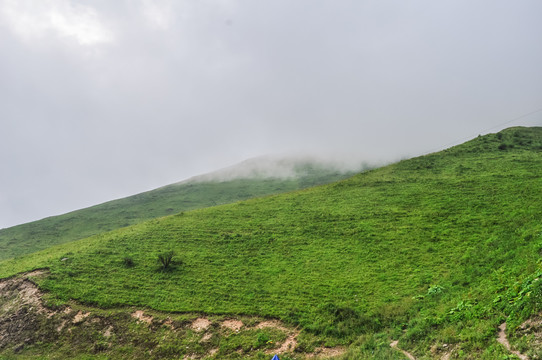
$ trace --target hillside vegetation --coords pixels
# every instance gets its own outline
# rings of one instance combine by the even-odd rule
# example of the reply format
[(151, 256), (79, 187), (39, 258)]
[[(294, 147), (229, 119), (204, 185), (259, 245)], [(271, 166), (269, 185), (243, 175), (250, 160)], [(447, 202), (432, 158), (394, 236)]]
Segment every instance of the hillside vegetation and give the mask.
[[(282, 164), (275, 164), (269, 160), (263, 166), (285, 167), (290, 170), (288, 176), (274, 176), (255, 171), (247, 172), (247, 165), (242, 164), (229, 168), (229, 177), (221, 181), (217, 175), (211, 173), (192, 180), (166, 186), (158, 189), (68, 213), (0, 230), (0, 260), (31, 253), (51, 246), (56, 245), (139, 223), (143, 221), (190, 210), (234, 202), (246, 199), (284, 192), (292, 191), (332, 182), (352, 176), (354, 172), (341, 170), (314, 160), (294, 160), (282, 159)], [(245, 175), (241, 178), (236, 177), (236, 173), (243, 170)], [(257, 163), (260, 159), (254, 159), (252, 163)]]
[[(106, 309), (133, 306), (165, 312), (264, 317), (278, 319), (299, 329), (297, 351), (286, 354), (285, 359), (301, 358), (302, 352), (321, 346), (345, 346), (347, 350), (343, 357), (350, 359), (400, 359), (404, 355), (388, 347), (391, 339), (398, 339), (400, 347), (423, 359), (450, 357), (462, 359), (513, 359), (512, 355), (496, 341), (499, 325), (507, 319), (509, 335), (525, 320), (542, 309), (541, 263), (542, 237), (542, 128), (511, 128), (498, 133), (479, 137), (456, 147), (363, 173), (339, 182), (295, 192), (176, 214), (56, 247), (0, 263), (0, 276), (5, 277), (37, 268), (48, 268), (51, 275), (38, 281), (41, 288), (47, 291), (50, 304), (60, 306), (72, 300)], [(523, 338), (513, 343), (534, 358), (542, 355)], [(164, 270), (157, 261), (157, 256), (170, 251), (174, 253), (172, 265)], [(232, 351), (217, 358), (247, 358), (253, 355)], [(171, 352), (181, 359), (187, 353), (179, 346)], [(114, 347), (102, 353), (121, 356)]]

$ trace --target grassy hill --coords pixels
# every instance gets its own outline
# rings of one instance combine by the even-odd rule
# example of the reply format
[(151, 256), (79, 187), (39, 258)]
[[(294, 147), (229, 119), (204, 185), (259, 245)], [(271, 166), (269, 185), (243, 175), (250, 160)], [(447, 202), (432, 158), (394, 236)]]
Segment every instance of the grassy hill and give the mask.
[(264, 157), (250, 160), (235, 166), (151, 191), (64, 214), (0, 230), (0, 260), (31, 253), (58, 244), (80, 239), (115, 229), (136, 224), (143, 221), (190, 210), (234, 202), (255, 197), (297, 190), (328, 183), (349, 177), (356, 172), (349, 170), (342, 170), (331, 164), (312, 159), (277, 159)]
[[(483, 136), (444, 151), (412, 159), (357, 175), (346, 180), (305, 190), (181, 213), (47, 249), (43, 251), (0, 263), (0, 276), (4, 277), (37, 268), (48, 268), (51, 275), (38, 281), (41, 288), (47, 291), (50, 304), (62, 305), (72, 300), (106, 309), (116, 309), (128, 306), (167, 312), (275, 318), (300, 329), (297, 352), (288, 352), (284, 359), (300, 358), (299, 352), (321, 346), (346, 346), (345, 359), (401, 359), (402, 355), (388, 346), (391, 339), (399, 339), (399, 346), (424, 359), (452, 356), (461, 359), (514, 359), (496, 340), (499, 325), (507, 318), (510, 335), (526, 319), (542, 310), (541, 260), (542, 238), (542, 128), (510, 128), (499, 133)], [(162, 270), (156, 256), (174, 251), (173, 266)], [(260, 353), (254, 356), (233, 351), (212, 358), (268, 358)], [(186, 356), (186, 350), (179, 346), (171, 349), (172, 358)], [(517, 339), (516, 344), (539, 356), (526, 340)], [(120, 350), (114, 347), (102, 353), (122, 357)], [(46, 344), (47, 350), (55, 349), (55, 345)], [(158, 343), (154, 349), (167, 345)]]

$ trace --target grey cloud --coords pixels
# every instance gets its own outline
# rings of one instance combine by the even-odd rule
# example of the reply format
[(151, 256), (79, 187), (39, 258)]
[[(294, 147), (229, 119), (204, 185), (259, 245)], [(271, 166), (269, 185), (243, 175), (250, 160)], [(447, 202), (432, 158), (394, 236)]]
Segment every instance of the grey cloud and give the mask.
[[(0, 227), (51, 215), (171, 183), (264, 154), (304, 153), (369, 161), (387, 161), (432, 151), (468, 138), (542, 106), (542, 46), (538, 38), (542, 30), (538, 15), (542, 9), (539, 1), (410, 1), (210, 1), (161, 1), (89, 2), (54, 0), (33, 8), (34, 1), (23, 1), (36, 17), (44, 16), (45, 6), (55, 6), (69, 12), (91, 6), (91, 19), (109, 34), (108, 42), (82, 43), (80, 38), (49, 30), (35, 38), (24, 37), (12, 28), (5, 12), (0, 11), (0, 99), (0, 157), (4, 170), (0, 178)], [(511, 124), (540, 125), (540, 113)], [(14, 1), (0, 0), (0, 9), (14, 5)]]

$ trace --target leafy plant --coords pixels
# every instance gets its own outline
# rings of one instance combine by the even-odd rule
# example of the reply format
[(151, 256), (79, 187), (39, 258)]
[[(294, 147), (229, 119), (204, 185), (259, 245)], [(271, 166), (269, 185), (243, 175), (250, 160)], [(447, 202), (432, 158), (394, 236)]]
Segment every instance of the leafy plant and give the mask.
[(161, 265), (161, 268), (164, 270), (168, 269), (172, 263), (173, 255), (174, 257), (174, 252), (172, 251), (167, 251), (169, 252), (162, 253), (157, 255), (158, 260)]
[(128, 257), (124, 257), (123, 262), (124, 266), (127, 267), (133, 267), (135, 265), (134, 261), (132, 257), (126, 256)]
[(444, 289), (442, 286), (438, 285), (434, 285), (430, 287), (427, 292), (427, 296), (428, 294), (429, 296), (441, 294), (444, 290)]
[(269, 336), (267, 333), (263, 332), (259, 332), (257, 336), (257, 340), (256, 345), (257, 348), (267, 345), (271, 341)]

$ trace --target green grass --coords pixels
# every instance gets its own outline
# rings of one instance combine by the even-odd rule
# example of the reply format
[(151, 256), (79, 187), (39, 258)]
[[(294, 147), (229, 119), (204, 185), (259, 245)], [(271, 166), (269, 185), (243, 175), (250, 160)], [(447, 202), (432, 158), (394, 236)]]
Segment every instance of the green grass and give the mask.
[[(431, 357), (431, 347), (449, 345), (460, 358), (493, 359), (506, 357), (506, 351), (495, 341), (497, 325), (509, 315), (520, 321), (541, 308), (542, 292), (520, 293), (532, 284), (540, 266), (542, 241), (542, 128), (511, 128), (500, 133), (487, 135), (442, 152), (412, 159), (357, 175), (347, 180), (306, 190), (188, 212), (154, 220), (0, 263), (0, 276), (5, 277), (31, 268), (48, 267), (52, 274), (39, 285), (49, 292), (51, 302), (62, 303), (70, 299), (107, 308), (130, 305), (169, 312), (194, 312), (214, 314), (240, 314), (279, 318), (318, 338), (321, 345), (331, 346), (342, 344), (352, 346), (345, 358), (371, 358), (376, 352), (383, 358), (394, 358), (398, 355), (388, 347), (390, 338), (400, 338), (400, 346), (420, 356)], [(166, 271), (160, 270), (156, 255), (173, 250), (179, 263)], [(128, 256), (133, 260), (133, 266), (125, 266), (123, 259)]]
[(354, 173), (350, 171), (340, 171), (315, 163), (299, 161), (294, 169), (293, 177), (283, 179), (259, 177), (221, 181), (194, 181), (170, 185), (151, 191), (72, 212), (0, 230), (0, 260), (24, 255), (56, 245), (139, 223), (143, 221), (190, 210), (208, 207), (266, 195), (297, 190), (313, 186), (332, 182), (349, 177)]

